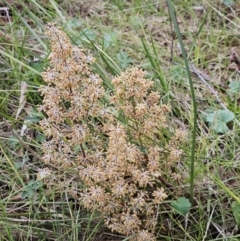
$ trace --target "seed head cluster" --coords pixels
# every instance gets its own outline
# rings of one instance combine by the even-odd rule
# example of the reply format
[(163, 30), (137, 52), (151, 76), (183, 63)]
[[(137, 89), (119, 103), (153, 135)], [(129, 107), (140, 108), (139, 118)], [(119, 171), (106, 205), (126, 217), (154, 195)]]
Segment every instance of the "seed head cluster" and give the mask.
[[(72, 46), (66, 34), (59, 28), (52, 24), (48, 26), (47, 34), (50, 38), (51, 50), (49, 67), (41, 74), (47, 85), (40, 88), (40, 92), (44, 96), (42, 105), (38, 108), (47, 116), (39, 123), (46, 137), (46, 140), (43, 144), (43, 158), (44, 162), (58, 167), (71, 175), (73, 169), (77, 173), (85, 187), (76, 193), (71, 187), (65, 186), (83, 206), (91, 210), (97, 210), (103, 217), (107, 226), (113, 231), (126, 235), (130, 240), (143, 241), (156, 240), (155, 229), (158, 219), (158, 208), (168, 196), (169, 188), (181, 183), (183, 176), (178, 167), (182, 151), (179, 147), (185, 135), (184, 131), (177, 130), (168, 141), (165, 134), (169, 132), (167, 116), (170, 110), (170, 106), (161, 104), (159, 93), (153, 90), (153, 82), (145, 77), (147, 73), (137, 68), (131, 68), (112, 80), (114, 88), (111, 92), (103, 88), (101, 78), (92, 71), (91, 67), (94, 62), (94, 58), (78, 47)], [(50, 189), (54, 182), (62, 188), (61, 181), (54, 177), (53, 171), (47, 167), (38, 172), (38, 178), (44, 180)]]

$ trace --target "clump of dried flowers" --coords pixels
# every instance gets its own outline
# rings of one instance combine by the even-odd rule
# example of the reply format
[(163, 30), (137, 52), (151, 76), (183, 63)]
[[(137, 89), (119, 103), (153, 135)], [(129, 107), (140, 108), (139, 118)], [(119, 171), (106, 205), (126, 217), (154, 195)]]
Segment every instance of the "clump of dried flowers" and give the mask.
[[(71, 175), (72, 171), (77, 174), (86, 187), (77, 193), (72, 190), (73, 196), (78, 199), (87, 209), (99, 211), (104, 218), (107, 226), (113, 231), (129, 236), (131, 240), (146, 241), (156, 240), (154, 230), (157, 224), (158, 206), (168, 197), (168, 190), (172, 190), (173, 186), (181, 183), (183, 178), (182, 172), (178, 170), (178, 165), (182, 151), (179, 147), (185, 135), (184, 131), (177, 130), (168, 141), (164, 136), (168, 128), (167, 116), (170, 110), (169, 106), (160, 104), (160, 97), (158, 92), (152, 90), (153, 82), (145, 78), (145, 72), (137, 68), (131, 68), (112, 80), (114, 90), (109, 97), (107, 102), (102, 100), (107, 93), (102, 86), (102, 79), (93, 73), (91, 69), (94, 58), (76, 46), (72, 46), (66, 34), (59, 28), (54, 25), (49, 25), (47, 33), (52, 47), (49, 67), (43, 72), (42, 76), (47, 85), (39, 88), (44, 97), (43, 103), (38, 109), (44, 112), (46, 117), (39, 123), (47, 139), (43, 144), (43, 159), (45, 163), (56, 166)], [(39, 171), (38, 178), (43, 179), (50, 189), (53, 183), (63, 189), (69, 188), (66, 183), (62, 184), (48, 167)]]

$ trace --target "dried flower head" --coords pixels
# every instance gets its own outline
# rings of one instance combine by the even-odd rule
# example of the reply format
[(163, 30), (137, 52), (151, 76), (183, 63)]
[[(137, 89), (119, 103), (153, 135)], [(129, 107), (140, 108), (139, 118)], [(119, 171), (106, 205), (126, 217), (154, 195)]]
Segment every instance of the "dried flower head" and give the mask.
[[(168, 187), (173, 187), (175, 183), (179, 184), (182, 178), (176, 167), (181, 157), (182, 151), (179, 146), (184, 137), (184, 132), (178, 130), (168, 142), (163, 134), (168, 127), (167, 115), (171, 106), (159, 104), (160, 98), (159, 93), (153, 90), (153, 82), (145, 77), (146, 73), (140, 69), (136, 68), (128, 69), (119, 76), (112, 80), (114, 90), (110, 98), (110, 103), (105, 103), (101, 100), (105, 92), (101, 78), (92, 72), (91, 68), (94, 58), (76, 46), (72, 46), (66, 34), (60, 28), (49, 24), (47, 34), (50, 38), (51, 48), (49, 67), (41, 74), (48, 86), (41, 87), (40, 91), (44, 98), (39, 110), (44, 112), (46, 117), (39, 123), (47, 138), (43, 145), (43, 158), (46, 164), (54, 165), (69, 175), (76, 173), (87, 188), (77, 193), (76, 189), (71, 187), (70, 182), (61, 182), (61, 178), (52, 180), (60, 190), (67, 189), (87, 208), (91, 210), (98, 210), (105, 219), (105, 223), (110, 229), (130, 237), (130, 240), (143, 241), (150, 241), (155, 240), (154, 231), (157, 221), (158, 206), (167, 198)], [(47, 179), (52, 172), (48, 169), (43, 169), (38, 174), (39, 179)]]

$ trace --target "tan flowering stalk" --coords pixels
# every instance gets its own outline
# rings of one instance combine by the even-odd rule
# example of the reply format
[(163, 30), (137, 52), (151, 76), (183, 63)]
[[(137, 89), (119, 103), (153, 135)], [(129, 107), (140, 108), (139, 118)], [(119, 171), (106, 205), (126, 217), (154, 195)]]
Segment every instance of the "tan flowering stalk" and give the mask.
[(73, 149), (77, 146), (81, 146), (88, 135), (89, 131), (87, 123), (87, 119), (90, 117), (98, 116), (101, 106), (99, 106), (98, 101), (103, 95), (103, 89), (101, 85), (102, 80), (90, 71), (89, 66), (93, 63), (94, 59), (91, 55), (85, 55), (84, 51), (75, 46), (73, 47), (65, 33), (57, 27), (53, 25), (49, 25), (47, 33), (50, 39), (52, 50), (49, 56), (50, 63), (48, 68), (42, 73), (42, 77), (48, 85), (41, 87), (40, 91), (44, 95), (43, 104), (39, 109), (46, 113), (47, 118), (43, 119), (40, 124), (46, 135), (49, 140), (43, 144), (44, 156), (44, 160), (48, 163), (50, 162), (58, 166), (68, 167), (76, 164), (70, 156), (74, 157)]
[(44, 96), (42, 107), (38, 108), (46, 114), (46, 118), (42, 120), (40, 124), (47, 138), (43, 148), (45, 162), (59, 167), (70, 175), (72, 170), (78, 173), (86, 188), (78, 192), (74, 191), (69, 182), (64, 184), (52, 177), (50, 169), (46, 168), (39, 172), (38, 178), (44, 180), (51, 188), (51, 181), (55, 183), (57, 188), (62, 190), (63, 186), (76, 198), (88, 209), (99, 211), (105, 220), (105, 224), (112, 230), (130, 237), (130, 240), (143, 241), (149, 241), (156, 240), (154, 233), (158, 218), (158, 208), (168, 196), (168, 188), (173, 189), (174, 184), (180, 184), (183, 178), (182, 173), (177, 170), (182, 151), (178, 148), (184, 137), (184, 132), (178, 130), (169, 141), (163, 136), (168, 127), (167, 116), (170, 110), (169, 106), (160, 104), (160, 97), (158, 93), (152, 90), (153, 82), (145, 78), (145, 72), (137, 68), (130, 69), (113, 79), (114, 90), (110, 98), (110, 102), (108, 106), (103, 105), (101, 99), (104, 94), (104, 90), (101, 86), (102, 80), (93, 73), (90, 67), (94, 59), (89, 55), (85, 55), (84, 51), (71, 45), (65, 33), (57, 27), (50, 25), (47, 34), (50, 39), (52, 51), (49, 57), (50, 62), (49, 66), (42, 75), (47, 85), (39, 90)]

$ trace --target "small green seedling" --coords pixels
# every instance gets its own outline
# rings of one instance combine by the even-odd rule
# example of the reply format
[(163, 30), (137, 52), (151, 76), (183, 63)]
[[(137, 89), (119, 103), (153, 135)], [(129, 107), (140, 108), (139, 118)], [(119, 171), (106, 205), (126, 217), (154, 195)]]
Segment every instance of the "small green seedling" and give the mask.
[(240, 227), (240, 203), (236, 201), (232, 202), (231, 208), (236, 222), (239, 227)]
[(103, 39), (103, 49), (105, 50), (112, 45), (116, 44), (117, 40), (117, 34), (114, 32), (110, 32), (112, 33), (105, 33)]
[(233, 0), (222, 0), (221, 2), (227, 7), (232, 7), (235, 3), (235, 1)]
[(37, 181), (31, 180), (28, 183), (28, 184), (24, 189), (21, 196), (22, 196), (22, 199), (28, 198), (32, 198), (38, 189), (42, 186), (42, 182), (41, 181)]
[(133, 62), (132, 58), (126, 53), (124, 51), (120, 51), (117, 55), (117, 58), (119, 62), (120, 63), (122, 68), (125, 69)]
[(239, 94), (240, 92), (240, 81), (234, 81), (230, 82), (228, 86), (229, 86), (229, 88), (228, 92), (232, 94)]
[(217, 110), (210, 114), (207, 114), (206, 117), (206, 122), (208, 122), (211, 128), (217, 133), (225, 133), (229, 131), (227, 124), (235, 118), (234, 114), (231, 111), (227, 110)]
[(188, 199), (184, 197), (181, 197), (176, 200), (177, 201), (172, 201), (171, 204), (172, 208), (178, 213), (182, 214), (184, 216), (189, 212), (191, 205), (191, 204)]

